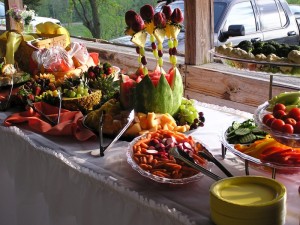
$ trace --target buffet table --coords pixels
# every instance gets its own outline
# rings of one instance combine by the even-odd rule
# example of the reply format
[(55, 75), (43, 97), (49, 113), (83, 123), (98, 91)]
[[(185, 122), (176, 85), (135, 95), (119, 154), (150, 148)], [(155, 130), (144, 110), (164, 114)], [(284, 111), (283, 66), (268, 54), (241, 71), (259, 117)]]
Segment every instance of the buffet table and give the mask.
[[(174, 185), (157, 183), (140, 175), (130, 167), (126, 159), (127, 141), (119, 141), (101, 158), (92, 157), (89, 152), (99, 147), (98, 141), (93, 139), (85, 142), (80, 142), (71, 137), (45, 136), (30, 131), (26, 125), (8, 127), (0, 126), (0, 200), (0, 224), (41, 225), (73, 225), (120, 224), (124, 225), (141, 224), (160, 224), (164, 225), (173, 224), (192, 224), (211, 225), (209, 206), (209, 189), (214, 180), (204, 176), (198, 181), (182, 185)], [(206, 120), (204, 126), (190, 133), (193, 137), (202, 141), (221, 161), (234, 175), (245, 175), (243, 161), (229, 152), (224, 160), (221, 159), (221, 151), (220, 134), (235, 120), (244, 120), (253, 116), (251, 114), (228, 108), (197, 102), (197, 109), (203, 112)], [(277, 175), (276, 179), (283, 183), (287, 188), (287, 206), (286, 225), (300, 225), (300, 198), (299, 192), (300, 180), (299, 175)], [(271, 177), (271, 174), (254, 168), (250, 168), (250, 174)], [(0, 123), (13, 112), (0, 112)], [(224, 177), (217, 167), (213, 167), (212, 171)]]

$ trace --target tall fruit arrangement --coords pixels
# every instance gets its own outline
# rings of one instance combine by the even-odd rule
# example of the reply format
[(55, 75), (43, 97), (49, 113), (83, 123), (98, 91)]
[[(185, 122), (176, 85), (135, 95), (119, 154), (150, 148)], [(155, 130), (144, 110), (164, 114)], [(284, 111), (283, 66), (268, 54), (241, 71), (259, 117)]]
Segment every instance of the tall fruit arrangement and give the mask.
[[(163, 44), (166, 34), (167, 19), (165, 14), (161, 12), (154, 14), (153, 6), (145, 5), (140, 10), (142, 20), (143, 18), (144, 30), (137, 31), (132, 37), (131, 41), (141, 46), (145, 46), (145, 39), (144, 34), (148, 35), (149, 34), (154, 57), (157, 59), (157, 67), (152, 71), (146, 70), (140, 66), (134, 76), (130, 76), (122, 75), (120, 92), (121, 96), (121, 103), (124, 108), (134, 108), (136, 112), (141, 112), (146, 113), (150, 112), (161, 113), (168, 113), (171, 115), (175, 115), (181, 105), (183, 93), (183, 84), (181, 75), (176, 66), (176, 62), (174, 60), (171, 62), (173, 66), (167, 73), (162, 69), (163, 63)], [(131, 9), (125, 14), (125, 21), (128, 16), (126, 15), (133, 14)], [(172, 38), (176, 38), (178, 36), (171, 31), (168, 33), (172, 33)], [(135, 37), (139, 32), (143, 32), (143, 36)], [(128, 21), (127, 25), (133, 26)], [(127, 30), (134, 30), (131, 28), (127, 28)], [(141, 59), (142, 66), (145, 66)], [(170, 13), (169, 17), (173, 15)], [(133, 33), (127, 32), (129, 34)]]

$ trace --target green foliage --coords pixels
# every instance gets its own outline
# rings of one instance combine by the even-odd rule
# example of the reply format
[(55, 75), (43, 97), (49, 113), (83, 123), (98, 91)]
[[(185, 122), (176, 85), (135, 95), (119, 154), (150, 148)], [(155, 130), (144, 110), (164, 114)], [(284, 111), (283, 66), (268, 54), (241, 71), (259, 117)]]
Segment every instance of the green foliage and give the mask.
[(68, 23), (64, 25), (69, 32), (71, 36), (78, 36), (76, 37), (80, 36), (83, 37), (92, 38), (92, 34), (91, 33), (82, 23), (78, 22), (76, 23)]

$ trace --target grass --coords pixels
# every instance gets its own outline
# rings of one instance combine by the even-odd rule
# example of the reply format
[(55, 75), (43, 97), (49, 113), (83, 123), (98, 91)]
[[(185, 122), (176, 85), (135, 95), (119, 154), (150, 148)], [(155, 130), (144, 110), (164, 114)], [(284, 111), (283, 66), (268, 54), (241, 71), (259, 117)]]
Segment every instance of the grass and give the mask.
[(65, 24), (63, 25), (69, 32), (71, 36), (76, 36), (80, 37), (79, 36), (83, 37), (92, 38), (92, 35), (90, 31), (81, 23), (73, 23), (71, 24)]

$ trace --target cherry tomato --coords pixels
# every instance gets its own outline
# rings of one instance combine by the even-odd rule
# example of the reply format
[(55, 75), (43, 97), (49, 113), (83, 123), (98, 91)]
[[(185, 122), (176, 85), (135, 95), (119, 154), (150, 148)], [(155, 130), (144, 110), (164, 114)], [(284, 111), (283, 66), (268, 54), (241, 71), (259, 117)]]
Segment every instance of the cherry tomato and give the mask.
[(295, 118), (294, 118), (298, 123), (300, 120), (300, 116), (299, 116)]
[(300, 134), (300, 122), (297, 122), (294, 126), (294, 133)]
[(275, 117), (271, 114), (266, 114), (265, 116), (264, 114), (263, 120), (262, 120), (264, 124), (267, 124), (267, 121), (272, 118), (273, 118)]
[(273, 112), (275, 112), (279, 110), (281, 110), (285, 111), (286, 110), (286, 106), (285, 105), (281, 103), (279, 103), (275, 104), (275, 106), (273, 108)]
[(300, 117), (300, 108), (293, 108), (289, 111), (288, 116), (289, 117), (290, 117), (295, 119), (299, 117)]
[(283, 120), (279, 119), (274, 119), (272, 123), (271, 124), (271, 128), (274, 130), (281, 131), (282, 128), (285, 124)]
[(281, 132), (291, 134), (295, 133), (294, 132), (294, 127), (290, 124), (286, 124), (281, 127)]
[(294, 126), (297, 122), (295, 119), (291, 118), (287, 118), (283, 121), (287, 124), (290, 124)]
[(286, 112), (283, 110), (278, 110), (273, 113), (273, 114), (275, 118), (280, 119), (281, 119), (286, 116)]
[(267, 126), (271, 127), (272, 122), (277, 118), (274, 117), (269, 119), (268, 119), (266, 123)]

